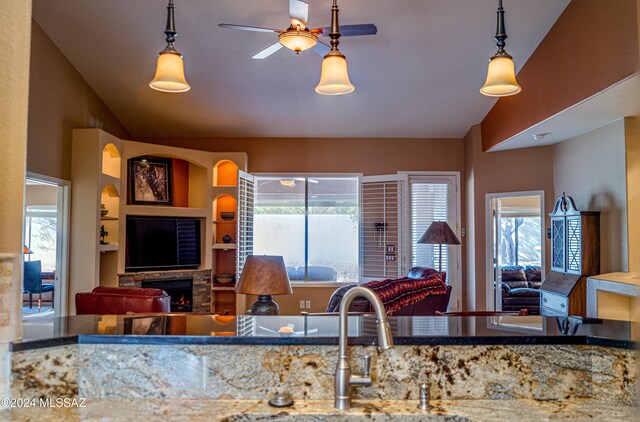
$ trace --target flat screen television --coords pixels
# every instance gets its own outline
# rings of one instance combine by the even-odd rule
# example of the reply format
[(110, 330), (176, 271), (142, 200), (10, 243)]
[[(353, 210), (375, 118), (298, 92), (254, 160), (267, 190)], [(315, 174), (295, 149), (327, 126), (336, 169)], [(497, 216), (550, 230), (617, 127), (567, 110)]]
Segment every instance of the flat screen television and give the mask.
[(196, 218), (186, 218), (143, 216), (126, 216), (125, 272), (131, 272), (164, 270), (187, 269), (194, 269), (199, 267), (201, 262), (201, 221)]

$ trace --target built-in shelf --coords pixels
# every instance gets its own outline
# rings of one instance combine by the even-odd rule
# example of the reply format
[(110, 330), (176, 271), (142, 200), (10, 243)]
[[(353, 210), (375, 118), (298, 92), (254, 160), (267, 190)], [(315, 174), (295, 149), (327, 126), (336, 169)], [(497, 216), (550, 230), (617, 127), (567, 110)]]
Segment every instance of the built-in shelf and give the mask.
[(226, 250), (235, 249), (237, 248), (237, 244), (233, 243), (214, 243), (216, 244), (212, 244), (211, 247), (213, 249), (218, 249)]
[(119, 247), (119, 245), (117, 244), (108, 244), (106, 245), (100, 244), (98, 250), (99, 248), (99, 252), (103, 253), (106, 252), (118, 251)]
[(108, 216), (109, 215), (105, 216), (101, 216), (100, 220), (118, 220), (118, 217)]
[(221, 195), (227, 194), (230, 195), (235, 198), (237, 195), (237, 186), (213, 186), (212, 189), (214, 199)]
[(212, 286), (212, 290), (223, 291), (233, 291), (235, 288), (235, 283), (233, 284), (219, 284), (213, 283)]
[(154, 206), (134, 205), (127, 205), (124, 212), (128, 215), (159, 216), (183, 217), (206, 218), (210, 212), (205, 208), (177, 207)]

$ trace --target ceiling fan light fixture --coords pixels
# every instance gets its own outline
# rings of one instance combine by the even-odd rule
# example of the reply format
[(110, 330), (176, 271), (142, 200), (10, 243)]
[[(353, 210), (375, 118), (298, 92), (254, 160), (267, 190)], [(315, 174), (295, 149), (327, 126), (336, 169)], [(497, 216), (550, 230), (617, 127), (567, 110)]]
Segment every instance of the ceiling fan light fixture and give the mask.
[(355, 87), (350, 81), (348, 73), (348, 67), (345, 56), (336, 50), (328, 53), (323, 60), (321, 71), (320, 81), (315, 90), (318, 94), (327, 95), (342, 95), (350, 93), (354, 91)]
[(157, 60), (155, 76), (149, 84), (150, 88), (158, 91), (172, 93), (177, 93), (189, 91), (191, 87), (187, 82), (184, 71), (184, 63), (181, 54), (175, 49), (174, 44), (177, 33), (175, 29), (174, 8), (173, 0), (169, 0), (167, 8), (167, 23), (165, 31), (167, 45), (164, 50), (160, 52)]
[(521, 86), (517, 83), (513, 58), (504, 49), (506, 43), (505, 41), (507, 37), (504, 20), (504, 9), (502, 4), (502, 0), (499, 0), (499, 4), (497, 12), (497, 28), (495, 38), (497, 44), (498, 50), (495, 55), (491, 57), (488, 67), (487, 76), (485, 83), (479, 91), (484, 95), (492, 97), (500, 97), (514, 95), (521, 91)]
[(513, 60), (511, 56), (503, 52), (503, 54), (498, 53), (491, 58), (489, 63), (486, 82), (480, 90), (481, 93), (487, 96), (496, 97), (515, 95), (521, 91), (521, 86), (516, 82), (515, 68)]
[(279, 36), (279, 42), (285, 47), (298, 53), (314, 47), (318, 41), (316, 35), (306, 30), (297, 30), (293, 28), (289, 28), (286, 32), (281, 33)]

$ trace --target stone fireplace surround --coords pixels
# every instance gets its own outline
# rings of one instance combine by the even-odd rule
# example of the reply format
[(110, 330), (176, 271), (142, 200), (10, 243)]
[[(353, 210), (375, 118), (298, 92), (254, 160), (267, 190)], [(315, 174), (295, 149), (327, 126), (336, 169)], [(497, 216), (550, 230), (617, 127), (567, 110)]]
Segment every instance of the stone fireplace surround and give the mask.
[(184, 270), (130, 273), (118, 274), (118, 287), (125, 287), (142, 288), (142, 281), (148, 281), (159, 280), (168, 281), (172, 279), (179, 280), (189, 277), (193, 277), (193, 312), (211, 312), (211, 294), (212, 272), (211, 268), (201, 270)]

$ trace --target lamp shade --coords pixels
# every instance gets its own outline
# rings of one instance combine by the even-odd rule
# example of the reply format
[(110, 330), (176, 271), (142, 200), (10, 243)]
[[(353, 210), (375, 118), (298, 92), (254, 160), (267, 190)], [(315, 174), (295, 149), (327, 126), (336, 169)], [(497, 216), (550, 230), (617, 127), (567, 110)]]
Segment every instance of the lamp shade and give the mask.
[(32, 254), (33, 252), (26, 244), (24, 245), (23, 246), (23, 254)]
[(433, 221), (427, 230), (418, 241), (417, 243), (424, 244), (442, 244), (459, 245), (460, 241), (446, 221)]
[(284, 295), (292, 293), (289, 279), (282, 256), (250, 255), (247, 258), (239, 281), (235, 289), (235, 293), (258, 295)]
[(176, 93), (189, 91), (191, 87), (186, 80), (184, 72), (184, 63), (180, 54), (176, 52), (168, 52), (164, 51), (159, 54), (157, 62), (156, 71), (154, 78), (149, 84), (152, 89), (163, 92)]
[(279, 42), (284, 46), (298, 53), (306, 50), (313, 47), (317, 44), (317, 37), (313, 34), (307, 31), (288, 31), (280, 34), (279, 37)]
[(516, 82), (515, 67), (512, 57), (505, 53), (503, 54), (497, 54), (492, 57), (489, 63), (487, 77), (485, 84), (479, 91), (486, 96), (497, 97), (508, 96), (516, 94), (521, 91), (521, 86)]
[(331, 52), (324, 57), (322, 64), (320, 80), (319, 84), (316, 86), (315, 91), (320, 94), (327, 95), (343, 95), (353, 92), (355, 88), (349, 79), (347, 64), (344, 54), (334, 54)]

